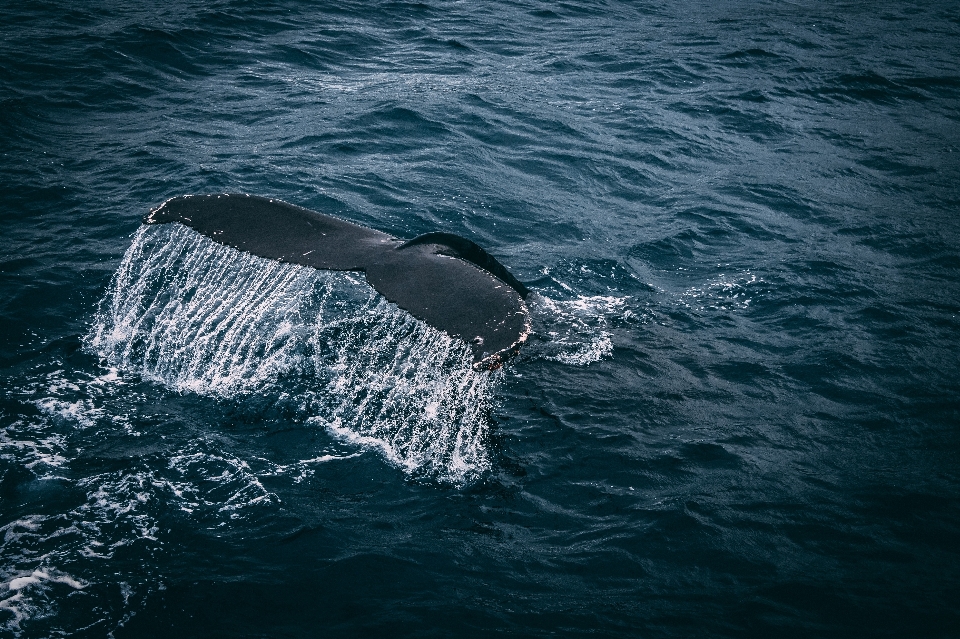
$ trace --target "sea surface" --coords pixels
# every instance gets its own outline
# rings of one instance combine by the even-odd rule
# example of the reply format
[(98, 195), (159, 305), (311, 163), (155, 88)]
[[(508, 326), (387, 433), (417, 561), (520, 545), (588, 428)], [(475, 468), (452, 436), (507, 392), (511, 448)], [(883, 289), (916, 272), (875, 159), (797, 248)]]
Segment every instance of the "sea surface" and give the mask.
[[(100, 1), (0, 2), (0, 637), (960, 637), (960, 6), (955, 2), (466, 2)], [(360, 276), (281, 264), (229, 249), (178, 225), (142, 226), (145, 213), (176, 194), (245, 192), (277, 198), (406, 238), (441, 229), (478, 242), (531, 288), (532, 335), (517, 357), (497, 372), (473, 372), (467, 347), (386, 302)]]

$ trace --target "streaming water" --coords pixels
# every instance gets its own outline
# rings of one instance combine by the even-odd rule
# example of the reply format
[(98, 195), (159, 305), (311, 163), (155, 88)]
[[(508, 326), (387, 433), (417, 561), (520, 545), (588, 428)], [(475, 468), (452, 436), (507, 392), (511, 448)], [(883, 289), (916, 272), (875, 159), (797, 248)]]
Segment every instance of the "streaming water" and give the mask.
[(494, 393), (501, 374), (472, 371), (468, 345), (424, 324), (377, 295), (359, 275), (278, 263), (225, 247), (178, 224), (139, 228), (110, 286), (86, 340), (87, 346), (111, 365), (165, 385), (172, 390), (228, 399), (255, 394), (292, 405), (310, 421), (348, 441), (377, 449), (409, 473), (462, 485), (490, 468), (486, 442)]

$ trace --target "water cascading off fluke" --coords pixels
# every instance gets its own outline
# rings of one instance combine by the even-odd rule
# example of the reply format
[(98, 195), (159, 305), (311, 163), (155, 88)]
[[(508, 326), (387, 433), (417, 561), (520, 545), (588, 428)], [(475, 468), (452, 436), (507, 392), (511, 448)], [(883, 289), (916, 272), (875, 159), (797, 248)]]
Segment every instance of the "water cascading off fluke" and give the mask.
[(348, 272), (326, 271), (254, 256), (216, 242), (179, 224), (140, 227), (112, 280), (85, 341), (88, 348), (108, 363), (180, 392), (190, 392), (223, 400), (242, 400), (251, 393), (291, 402), (338, 438), (381, 451), (386, 458), (410, 474), (455, 483), (469, 482), (491, 466), (486, 444), (489, 428), (489, 411), (502, 373), (474, 370), (471, 347), (409, 315), (373, 291), (362, 278)]

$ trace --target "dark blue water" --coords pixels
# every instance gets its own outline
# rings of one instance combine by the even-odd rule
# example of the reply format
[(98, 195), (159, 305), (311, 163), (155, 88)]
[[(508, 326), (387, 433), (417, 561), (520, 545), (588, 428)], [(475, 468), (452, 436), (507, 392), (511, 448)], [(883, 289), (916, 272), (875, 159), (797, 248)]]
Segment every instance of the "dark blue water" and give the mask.
[[(955, 3), (845, 3), (385, 2), (320, 4), (176, 0), (165, 3), (2, 3), (0, 16), (0, 635), (12, 637), (440, 637), (463, 636), (744, 637), (960, 637), (960, 10)], [(404, 237), (441, 229), (479, 242), (530, 287), (534, 334), (511, 365), (493, 374), (470, 371), (466, 348), (393, 308), (356, 277), (276, 264), (217, 245), (179, 226), (140, 228), (141, 216), (171, 195), (228, 191), (272, 196)]]

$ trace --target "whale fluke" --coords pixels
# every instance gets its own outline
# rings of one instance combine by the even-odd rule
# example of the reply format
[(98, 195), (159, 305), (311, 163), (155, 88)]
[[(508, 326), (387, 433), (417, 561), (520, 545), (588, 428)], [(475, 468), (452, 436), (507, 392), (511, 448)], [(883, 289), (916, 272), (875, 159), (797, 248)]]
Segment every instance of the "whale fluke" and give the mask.
[(525, 341), (530, 329), (529, 313), (523, 301), (530, 291), (479, 245), (451, 233), (433, 232), (405, 241), (372, 229), (274, 199), (242, 194), (188, 195), (169, 199), (144, 217), (145, 224), (179, 222), (220, 243), (265, 258), (327, 270), (364, 271), (367, 281), (384, 297), (426, 323), (470, 344), (474, 357), (474, 369), (495, 369)]

